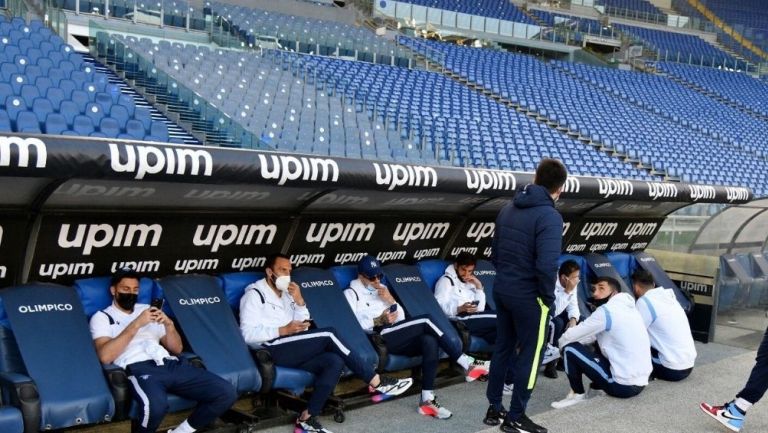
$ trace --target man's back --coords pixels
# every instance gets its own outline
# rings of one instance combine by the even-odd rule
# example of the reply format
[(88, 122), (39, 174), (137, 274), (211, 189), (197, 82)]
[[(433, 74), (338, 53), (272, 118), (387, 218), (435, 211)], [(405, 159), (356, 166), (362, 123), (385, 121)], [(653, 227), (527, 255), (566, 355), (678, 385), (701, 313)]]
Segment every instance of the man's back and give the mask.
[(645, 293), (637, 302), (637, 307), (647, 327), (651, 345), (658, 350), (661, 364), (670, 369), (680, 370), (693, 367), (696, 356), (696, 351), (687, 317), (677, 300), (672, 290), (661, 288), (656, 288)]
[(539, 185), (528, 185), (516, 195), (512, 202), (505, 206), (497, 217), (493, 248), (493, 262), (497, 271), (494, 291), (503, 295), (521, 298), (530, 298), (541, 297), (545, 305), (552, 305), (554, 298), (554, 285), (557, 274), (558, 259), (562, 245), (562, 217), (554, 207), (554, 202), (547, 190)]

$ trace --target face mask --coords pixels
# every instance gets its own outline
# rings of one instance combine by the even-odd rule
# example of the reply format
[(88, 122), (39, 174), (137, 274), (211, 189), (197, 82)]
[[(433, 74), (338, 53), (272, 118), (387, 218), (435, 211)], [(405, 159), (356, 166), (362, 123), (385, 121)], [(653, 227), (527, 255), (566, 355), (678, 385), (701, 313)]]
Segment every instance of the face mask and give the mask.
[(291, 281), (289, 276), (280, 276), (274, 279), (274, 284), (277, 289), (283, 292), (287, 291)]
[(596, 309), (604, 305), (610, 300), (610, 296), (609, 296), (602, 299), (590, 298), (589, 303), (594, 306), (595, 310)]
[(118, 306), (124, 310), (129, 311), (133, 311), (134, 307), (137, 302), (138, 298), (138, 294), (126, 293), (117, 293), (115, 300)]
[(377, 289), (373, 286), (369, 284), (365, 288), (370, 292), (375, 292)]

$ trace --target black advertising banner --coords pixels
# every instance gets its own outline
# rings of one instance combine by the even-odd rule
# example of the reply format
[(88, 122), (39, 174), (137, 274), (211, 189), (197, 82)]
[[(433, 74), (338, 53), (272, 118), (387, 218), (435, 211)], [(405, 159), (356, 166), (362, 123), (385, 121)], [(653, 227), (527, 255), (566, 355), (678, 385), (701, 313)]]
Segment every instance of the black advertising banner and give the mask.
[[(139, 182), (169, 182), (219, 184), (243, 184), (319, 188), (347, 188), (395, 192), (441, 192), (487, 196), (511, 196), (517, 188), (531, 182), (533, 174), (496, 170), (412, 165), (320, 156), (311, 156), (261, 151), (135, 142), (120, 140), (87, 140), (75, 138), (39, 135), (0, 136), (0, 176), (127, 180)], [(753, 198), (749, 188), (694, 185), (678, 183), (650, 182), (572, 176), (566, 185), (563, 198), (642, 201), (745, 203)]]
[(584, 218), (580, 221), (571, 223), (567, 228), (564, 252), (573, 254), (594, 253), (601, 253), (613, 251), (637, 251), (644, 250), (652, 240), (663, 224), (663, 218), (640, 218), (624, 219), (605, 217), (607, 218)]
[(23, 257), (18, 253), (25, 251), (27, 240), (25, 235), (26, 231), (27, 221), (25, 217), (12, 215), (3, 215), (0, 219), (0, 287), (4, 287), (16, 283), (21, 271)]
[(131, 267), (151, 277), (188, 273), (215, 273), (260, 269), (269, 254), (280, 251), (287, 237), (292, 222), (287, 218), (276, 218), (206, 215), (133, 215), (128, 216), (110, 215), (48, 215), (43, 218), (29, 277), (30, 280), (51, 281), (65, 284), (82, 277), (108, 275), (123, 267)]
[(387, 216), (381, 216), (376, 218), (364, 217), (357, 218), (341, 217), (337, 218), (305, 217), (301, 221), (289, 251), (294, 266), (308, 265), (323, 266), (354, 264), (367, 254), (375, 255), (382, 263), (395, 262), (411, 262), (424, 259), (441, 257), (444, 248), (459, 223), (455, 217), (448, 216), (442, 219)]

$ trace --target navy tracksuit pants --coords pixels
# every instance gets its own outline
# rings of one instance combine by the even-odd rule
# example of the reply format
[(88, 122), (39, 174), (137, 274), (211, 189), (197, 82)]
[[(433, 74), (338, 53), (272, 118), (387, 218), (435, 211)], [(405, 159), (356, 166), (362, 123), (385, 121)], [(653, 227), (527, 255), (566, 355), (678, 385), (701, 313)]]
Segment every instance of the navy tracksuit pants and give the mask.
[(356, 375), (361, 378), (367, 383), (371, 381), (376, 374), (373, 366), (367, 364), (338, 337), (336, 331), (332, 328), (321, 328), (271, 340), (261, 345), (270, 352), (275, 365), (305, 370), (314, 374), (316, 378), (314, 385), (314, 390), (308, 402), (307, 410), (312, 415), (320, 415), (323, 407), (340, 379), (342, 370), (345, 365)]
[(621, 398), (628, 398), (639, 394), (644, 388), (643, 386), (623, 385), (614, 381), (610, 368), (610, 362), (600, 353), (595, 353), (579, 342), (568, 344), (563, 350), (565, 370), (572, 390), (579, 394), (584, 394), (585, 390), (583, 385), (582, 376), (586, 375), (593, 382), (593, 388), (602, 390), (611, 396)]
[(496, 343), (497, 333), (497, 316), (493, 313), (476, 313), (471, 315), (461, 316), (454, 319), (457, 322), (462, 322), (471, 335), (477, 337), (481, 338), (491, 344)]
[(168, 410), (167, 393), (171, 393), (186, 399), (196, 401), (198, 404), (187, 420), (191, 427), (199, 429), (211, 423), (234, 404), (237, 398), (236, 390), (229, 382), (218, 376), (201, 368), (194, 367), (185, 360), (164, 359), (164, 365), (157, 365), (153, 360), (129, 364), (127, 369), (134, 399), (138, 404), (138, 412), (133, 431), (138, 433), (155, 432)]
[(497, 332), (496, 349), (492, 358), (486, 395), (489, 403), (497, 408), (501, 408), (503, 387), (509, 369), (514, 380), (514, 389), (508, 413), (508, 420), (516, 421), (523, 415), (536, 382), (537, 374), (546, 345), (547, 325), (549, 318), (549, 308), (542, 303), (540, 299), (521, 299), (502, 295), (494, 291), (497, 317)]
[(667, 381), (675, 382), (680, 381), (688, 377), (694, 368), (682, 370), (675, 370), (665, 367), (661, 362), (659, 358), (659, 351), (651, 346), (652, 364), (653, 370), (652, 377)]
[(430, 320), (428, 316), (423, 315), (388, 326), (381, 330), (380, 334), (389, 353), (406, 356), (422, 356), (422, 390), (434, 390), (434, 383), (437, 372), (439, 360), (439, 349), (445, 351), (452, 360), (458, 359), (462, 354), (462, 348), (451, 341), (442, 330)]
[(757, 352), (756, 362), (752, 370), (746, 385), (737, 395), (751, 403), (755, 404), (762, 398), (768, 388), (768, 328), (767, 328)]

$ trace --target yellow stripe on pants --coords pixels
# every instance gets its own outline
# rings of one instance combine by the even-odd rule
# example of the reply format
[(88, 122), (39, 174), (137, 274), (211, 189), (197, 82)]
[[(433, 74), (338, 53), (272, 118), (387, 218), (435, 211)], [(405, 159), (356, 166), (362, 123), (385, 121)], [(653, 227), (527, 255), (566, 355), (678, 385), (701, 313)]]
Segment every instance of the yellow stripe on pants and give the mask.
[(541, 313), (539, 327), (536, 349), (534, 357), (528, 384), (526, 389), (531, 390), (534, 388), (537, 376), (542, 348), (545, 342), (547, 322), (549, 307), (543, 304), (541, 298), (537, 298), (538, 305), (541, 309)]

